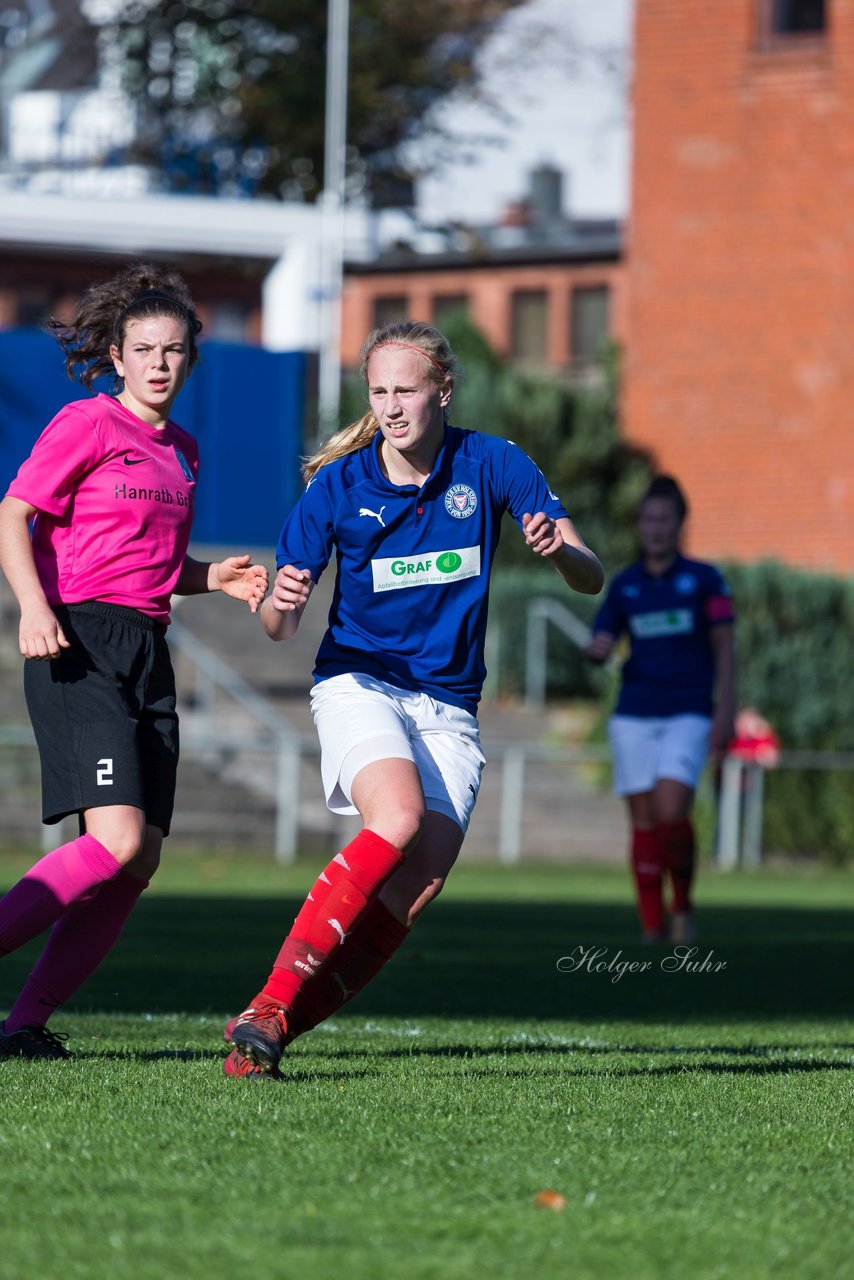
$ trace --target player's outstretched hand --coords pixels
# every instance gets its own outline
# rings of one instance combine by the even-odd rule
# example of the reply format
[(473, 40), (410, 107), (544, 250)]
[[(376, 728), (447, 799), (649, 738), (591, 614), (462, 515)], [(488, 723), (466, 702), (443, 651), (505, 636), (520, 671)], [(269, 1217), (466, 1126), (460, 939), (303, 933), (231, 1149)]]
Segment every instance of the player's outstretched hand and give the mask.
[(615, 637), (607, 632), (598, 632), (593, 635), (583, 651), (586, 657), (595, 663), (604, 664), (612, 654), (616, 641)]
[(62, 650), (70, 647), (70, 643), (66, 637), (59, 621), (49, 606), (45, 605), (22, 611), (19, 633), (19, 646), (22, 657), (38, 660), (49, 660), (58, 658)]
[(271, 596), (271, 605), (278, 612), (283, 613), (292, 612), (303, 607), (307, 602), (314, 585), (308, 569), (298, 569), (292, 565), (285, 565), (278, 571)]
[(723, 761), (730, 744), (736, 736), (732, 714), (723, 707), (719, 707), (713, 718), (710, 733), (710, 757), (713, 763), (720, 765)]
[(527, 513), (522, 516), (522, 523), (526, 542), (536, 554), (546, 557), (552, 556), (565, 545), (562, 534), (556, 522), (542, 512), (538, 512), (533, 516)]
[(267, 592), (269, 579), (267, 569), (262, 565), (252, 564), (249, 554), (232, 556), (211, 566), (216, 580), (214, 586), (233, 598), (247, 602), (252, 613), (257, 612)]

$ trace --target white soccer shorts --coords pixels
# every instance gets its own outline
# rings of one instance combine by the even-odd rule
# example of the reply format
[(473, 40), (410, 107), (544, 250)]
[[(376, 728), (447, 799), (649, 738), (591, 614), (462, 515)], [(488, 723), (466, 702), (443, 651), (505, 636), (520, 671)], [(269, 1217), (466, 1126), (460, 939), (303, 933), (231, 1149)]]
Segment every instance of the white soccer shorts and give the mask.
[(337, 814), (354, 815), (358, 812), (351, 800), (352, 782), (364, 766), (386, 759), (412, 760), (419, 773), (427, 810), (445, 813), (466, 832), (476, 800), (485, 759), (481, 749), (477, 717), (460, 708), (419, 693), (405, 691), (370, 676), (348, 672), (317, 683), (311, 692), (311, 708), (321, 747), (321, 772), (328, 809)]
[(613, 756), (615, 794), (632, 795), (652, 791), (660, 778), (673, 779), (693, 788), (697, 786), (708, 754), (711, 723), (710, 717), (697, 714), (681, 714), (665, 717), (642, 717), (615, 715), (609, 720), (609, 735)]

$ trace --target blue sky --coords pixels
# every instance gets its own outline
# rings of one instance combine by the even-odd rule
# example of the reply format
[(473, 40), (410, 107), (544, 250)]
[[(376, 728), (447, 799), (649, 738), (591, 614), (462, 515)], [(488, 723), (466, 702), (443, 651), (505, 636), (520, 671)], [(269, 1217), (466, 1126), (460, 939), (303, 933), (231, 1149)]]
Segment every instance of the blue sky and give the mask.
[(419, 182), (417, 192), (418, 213), (423, 221), (490, 222), (509, 201), (526, 194), (528, 171), (542, 162), (552, 163), (565, 174), (565, 204), (578, 216), (621, 216), (627, 211), (629, 187), (628, 53), (633, 0), (533, 0), (510, 15), (482, 53), (486, 90), (507, 116), (503, 121), (463, 96), (442, 106), (442, 121), (465, 134), (492, 134), (502, 145), (479, 145), (469, 157), (449, 149), (437, 173)]

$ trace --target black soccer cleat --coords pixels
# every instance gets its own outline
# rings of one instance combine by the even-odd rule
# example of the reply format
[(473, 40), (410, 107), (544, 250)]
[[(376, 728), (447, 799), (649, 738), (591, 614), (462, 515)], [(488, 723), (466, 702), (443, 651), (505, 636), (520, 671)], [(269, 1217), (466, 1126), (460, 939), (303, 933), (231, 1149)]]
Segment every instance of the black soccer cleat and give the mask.
[(64, 1043), (68, 1038), (67, 1034), (52, 1032), (44, 1026), (26, 1025), (11, 1033), (6, 1033), (4, 1022), (0, 1027), (0, 1057), (10, 1057), (15, 1056), (33, 1059), (70, 1059), (73, 1055), (65, 1048)]

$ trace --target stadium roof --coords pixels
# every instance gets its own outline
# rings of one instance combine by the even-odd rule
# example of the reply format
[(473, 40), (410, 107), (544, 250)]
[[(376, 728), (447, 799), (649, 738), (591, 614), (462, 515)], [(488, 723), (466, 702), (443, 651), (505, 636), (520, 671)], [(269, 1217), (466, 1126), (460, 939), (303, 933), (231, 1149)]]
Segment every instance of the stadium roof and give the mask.
[(120, 253), (161, 252), (206, 253), (215, 255), (278, 259), (295, 240), (317, 239), (320, 231), (320, 212), (316, 207), (267, 201), (145, 195), (127, 199), (0, 191), (0, 244), (86, 249)]

